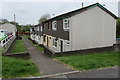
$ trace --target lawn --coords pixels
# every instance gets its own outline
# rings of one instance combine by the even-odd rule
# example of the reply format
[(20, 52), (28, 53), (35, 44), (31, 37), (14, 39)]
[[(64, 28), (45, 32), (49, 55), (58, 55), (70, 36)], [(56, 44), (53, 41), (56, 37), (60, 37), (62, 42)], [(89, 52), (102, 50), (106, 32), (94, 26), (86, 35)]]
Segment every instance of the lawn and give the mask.
[(54, 59), (68, 65), (68, 66), (78, 70), (86, 70), (93, 69), (102, 68), (109, 67), (118, 66), (118, 54), (120, 54), (120, 52), (106, 52), (102, 53), (91, 54), (79, 55), (81, 54), (73, 55), (59, 57), (55, 57)]
[(16, 40), (15, 45), (14, 43), (12, 53), (18, 53), (27, 52), (27, 50), (23, 42), (23, 40)]
[(16, 78), (21, 77), (31, 77), (35, 76), (33, 77), (38, 76), (40, 75), (37, 67), (35, 67), (37, 66), (33, 64), (31, 60), (27, 59), (29, 60), (19, 59), (21, 58), (17, 59), (19, 58), (8, 57), (4, 57), (3, 55), (2, 60), (2, 77), (5, 78), (14, 78), (18, 77)]

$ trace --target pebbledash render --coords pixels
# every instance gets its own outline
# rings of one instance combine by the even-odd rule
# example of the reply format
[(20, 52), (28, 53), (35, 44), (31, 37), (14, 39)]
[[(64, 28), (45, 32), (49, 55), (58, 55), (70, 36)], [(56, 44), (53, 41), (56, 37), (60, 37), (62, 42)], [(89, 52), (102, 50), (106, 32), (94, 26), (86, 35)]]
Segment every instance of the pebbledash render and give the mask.
[(42, 23), (42, 26), (41, 31), (43, 31), (43, 35), (42, 39), (44, 47), (53, 53), (65, 52), (72, 51), (82, 50), (96, 48), (106, 47), (113, 46), (116, 42), (116, 21), (117, 17), (116, 16), (101, 5), (98, 3), (91, 5), (74, 11), (63, 14), (50, 19)]

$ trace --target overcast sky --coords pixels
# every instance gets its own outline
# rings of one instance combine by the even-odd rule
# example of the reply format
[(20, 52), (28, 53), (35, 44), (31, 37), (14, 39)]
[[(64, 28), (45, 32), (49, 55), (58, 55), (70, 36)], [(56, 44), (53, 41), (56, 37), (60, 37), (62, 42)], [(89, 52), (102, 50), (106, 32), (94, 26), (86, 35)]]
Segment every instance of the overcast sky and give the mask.
[[(52, 17), (54, 13), (56, 17), (57, 15), (68, 12), (74, 10), (81, 8), (81, 2), (33, 2), (34, 0), (31, 2), (1, 2), (0, 5), (0, 18), (8, 19), (9, 21), (13, 21), (13, 17), (14, 13), (16, 16), (16, 20), (18, 23), (23, 25), (28, 24), (37, 24), (40, 17), (41, 16), (47, 13), (51, 15)], [(105, 7), (116, 15), (118, 15), (118, 3), (116, 2), (101, 2), (99, 3), (107, 5)], [(92, 4), (97, 2), (84, 2), (84, 6), (85, 6)]]

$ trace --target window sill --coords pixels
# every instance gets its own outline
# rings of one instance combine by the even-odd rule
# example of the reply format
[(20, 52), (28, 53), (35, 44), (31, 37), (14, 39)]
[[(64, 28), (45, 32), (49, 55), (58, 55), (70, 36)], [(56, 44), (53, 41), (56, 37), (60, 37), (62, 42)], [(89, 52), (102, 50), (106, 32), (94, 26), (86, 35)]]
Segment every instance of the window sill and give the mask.
[(64, 29), (64, 31), (69, 31), (69, 29)]
[(54, 46), (52, 46), (55, 48), (58, 48)]

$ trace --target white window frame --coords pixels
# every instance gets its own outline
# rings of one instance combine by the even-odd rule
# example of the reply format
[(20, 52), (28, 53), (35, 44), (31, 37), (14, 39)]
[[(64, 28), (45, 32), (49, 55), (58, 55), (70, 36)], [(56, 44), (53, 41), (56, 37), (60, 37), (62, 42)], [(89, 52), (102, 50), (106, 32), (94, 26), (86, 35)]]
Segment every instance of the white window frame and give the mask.
[[(53, 38), (53, 47), (56, 48), (57, 48), (57, 44), (58, 46), (56, 38)], [(56, 47), (55, 45), (56, 43)]]
[[(52, 24), (52, 29), (55, 30), (57, 29), (57, 21), (53, 21)], [(56, 28), (55, 26), (56, 24)]]
[(41, 26), (41, 31), (43, 31), (43, 26)]
[(70, 46), (70, 41), (66, 40), (66, 46)]
[(37, 31), (39, 31), (39, 25), (37, 28)]
[[(63, 29), (64, 29), (69, 29), (69, 19), (63, 19)], [(65, 26), (66, 22), (67, 24), (67, 28)], [(68, 20), (67, 21), (67, 22), (64, 21)]]
[(30, 32), (32, 32), (32, 28), (31, 27)]

